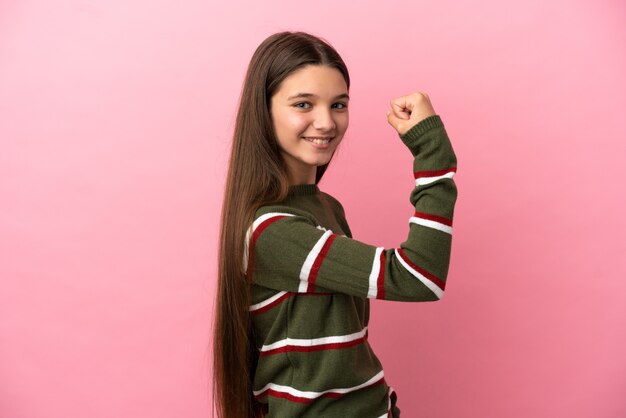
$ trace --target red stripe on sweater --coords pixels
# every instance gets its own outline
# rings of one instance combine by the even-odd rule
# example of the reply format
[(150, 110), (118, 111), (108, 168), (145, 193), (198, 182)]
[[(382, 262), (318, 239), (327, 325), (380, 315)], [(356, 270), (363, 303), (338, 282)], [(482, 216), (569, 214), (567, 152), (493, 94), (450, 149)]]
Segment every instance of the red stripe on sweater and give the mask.
[[(388, 411), (388, 417), (392, 417), (392, 404), (394, 404), (395, 403), (397, 399), (397, 395), (393, 389), (391, 387), (388, 396), (389, 397), (388, 404), (389, 402)], [(395, 400), (394, 398), (395, 395)]]
[(287, 217), (287, 215), (278, 215), (267, 219), (260, 224), (256, 229), (253, 234), (253, 241), (255, 242), (258, 238), (262, 231), (274, 222), (280, 219)]
[(455, 172), (457, 171), (457, 167), (451, 167), (449, 168), (440, 170), (420, 171), (415, 171), (414, 173), (414, 177), (415, 179), (423, 177), (431, 177), (440, 176), (445, 174), (449, 172)]
[(336, 234), (331, 234), (326, 241), (323, 246), (320, 252), (316, 258), (309, 274), (307, 292), (313, 292), (318, 272), (326, 255), (329, 250), (330, 246), (336, 237)]
[(406, 255), (402, 249), (398, 248), (397, 250), (406, 262), (408, 264), (414, 269), (426, 277), (438, 286), (443, 291), (445, 287), (445, 282), (439, 278), (413, 263)]
[(265, 312), (273, 308), (281, 303), (286, 299), (292, 296), (292, 295), (293, 294), (288, 292), (269, 304), (263, 307), (258, 309), (251, 312), (252, 315), (257, 315)]
[(315, 399), (311, 399), (302, 397), (298, 397), (284, 392), (280, 392), (273, 389), (269, 389), (255, 397), (260, 398), (266, 395), (270, 395), (274, 397), (286, 399), (293, 402), (304, 403), (310, 403)]
[[(316, 399), (295, 396), (285, 392), (280, 392), (270, 388), (256, 396), (257, 400), (267, 395), (273, 396), (279, 398), (286, 399), (293, 402), (302, 403), (310, 403)], [(321, 395), (322, 397), (335, 398), (339, 398), (345, 395), (354, 392), (342, 393), (332, 392), (328, 392)], [(385, 378), (383, 377), (375, 382), (369, 385), (359, 389), (359, 390), (373, 387), (377, 385), (385, 383)]]
[(386, 257), (384, 249), (380, 255), (380, 266), (379, 273), (377, 281), (377, 299), (384, 299), (385, 297), (384, 280)]
[(448, 226), (452, 226), (452, 221), (451, 219), (436, 215), (415, 211), (415, 216), (418, 217), (425, 219), (435, 221), (444, 224)]
[(279, 304), (286, 299), (291, 297), (308, 296), (322, 296), (331, 295), (334, 293), (329, 292), (305, 293), (288, 292), (287, 293), (271, 303), (263, 307), (253, 311), (251, 311), (251, 315), (257, 315), (265, 312), (275, 307)]
[(254, 260), (255, 246), (256, 241), (263, 230), (276, 221), (283, 218), (289, 215), (278, 215), (267, 219), (259, 225), (253, 232), (252, 236), (250, 240), (248, 252), (248, 264), (246, 270), (246, 276), (250, 275)]
[(323, 344), (312, 346), (299, 346), (289, 345), (275, 349), (266, 351), (259, 353), (260, 357), (263, 357), (276, 354), (288, 352), (311, 352), (329, 350), (339, 349), (346, 348), (361, 344), (367, 339), (367, 333), (365, 336), (358, 339), (346, 342), (336, 343), (331, 343)]

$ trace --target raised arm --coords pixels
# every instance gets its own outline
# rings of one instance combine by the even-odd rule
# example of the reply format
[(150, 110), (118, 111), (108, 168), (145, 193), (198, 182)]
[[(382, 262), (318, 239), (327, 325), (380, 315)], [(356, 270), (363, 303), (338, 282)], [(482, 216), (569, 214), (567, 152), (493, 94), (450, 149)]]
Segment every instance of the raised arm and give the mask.
[(385, 248), (336, 234), (318, 225), (314, 217), (306, 211), (279, 205), (263, 207), (257, 211), (251, 233), (249, 253), (253, 261), (252, 279), (255, 283), (273, 289), (291, 292), (340, 292), (360, 297), (402, 301), (432, 301), (440, 299), (444, 294), (451, 253), (452, 221), (457, 192), (454, 179), (457, 163), (455, 154), (440, 116), (432, 115), (424, 119), (399, 136), (412, 153), (415, 185), (410, 194), (410, 201), (416, 210), (409, 219), (408, 237), (399, 247)]

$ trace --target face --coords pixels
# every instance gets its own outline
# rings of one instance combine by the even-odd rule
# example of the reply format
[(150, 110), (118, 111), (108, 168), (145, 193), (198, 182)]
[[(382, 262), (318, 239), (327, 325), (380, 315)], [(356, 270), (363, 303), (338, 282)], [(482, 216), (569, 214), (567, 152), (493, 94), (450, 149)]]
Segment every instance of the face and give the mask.
[(309, 65), (299, 69), (283, 80), (278, 90), (271, 98), (271, 114), (274, 128), (281, 151), (288, 168), (291, 184), (315, 184), (316, 167), (328, 163), (333, 153), (341, 141), (348, 126), (349, 119), (348, 108), (348, 92), (346, 82), (338, 69), (322, 65)]

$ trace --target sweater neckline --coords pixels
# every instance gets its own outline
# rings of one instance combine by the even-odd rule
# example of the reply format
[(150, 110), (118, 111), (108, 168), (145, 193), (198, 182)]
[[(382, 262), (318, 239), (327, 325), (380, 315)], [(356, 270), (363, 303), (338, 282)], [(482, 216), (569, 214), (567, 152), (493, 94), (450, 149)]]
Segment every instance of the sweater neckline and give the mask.
[(320, 194), (320, 190), (317, 184), (298, 184), (289, 186), (289, 196), (310, 195), (315, 195)]

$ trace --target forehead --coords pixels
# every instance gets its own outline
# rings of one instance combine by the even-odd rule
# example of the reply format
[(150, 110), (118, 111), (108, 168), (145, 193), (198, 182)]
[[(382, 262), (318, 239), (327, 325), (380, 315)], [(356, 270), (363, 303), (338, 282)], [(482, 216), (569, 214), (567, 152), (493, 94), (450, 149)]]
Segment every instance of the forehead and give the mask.
[(303, 94), (312, 94), (321, 97), (328, 97), (333, 98), (339, 95), (348, 93), (346, 83), (340, 71), (332, 67), (321, 65), (308, 65), (295, 71), (283, 80), (275, 95), (285, 99)]

